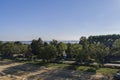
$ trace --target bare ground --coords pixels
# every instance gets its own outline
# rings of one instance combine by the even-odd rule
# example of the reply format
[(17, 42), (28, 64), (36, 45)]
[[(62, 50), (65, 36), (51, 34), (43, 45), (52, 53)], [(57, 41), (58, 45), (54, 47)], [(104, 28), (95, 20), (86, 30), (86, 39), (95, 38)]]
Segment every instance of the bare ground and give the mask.
[(7, 61), (0, 61), (0, 80), (112, 80), (111, 77), (108, 76), (104, 76), (100, 74), (98, 75), (97, 73), (97, 75), (94, 73), (85, 73), (78, 71), (70, 70), (59, 68), (53, 68), (51, 67), (47, 68), (43, 66), (30, 64), (22, 63)]

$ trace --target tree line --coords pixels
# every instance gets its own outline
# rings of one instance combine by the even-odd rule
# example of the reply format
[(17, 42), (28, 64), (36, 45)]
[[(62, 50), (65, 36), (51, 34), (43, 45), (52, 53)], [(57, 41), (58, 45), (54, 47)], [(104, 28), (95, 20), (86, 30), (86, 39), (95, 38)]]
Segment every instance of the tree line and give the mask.
[(40, 38), (36, 40), (32, 40), (32, 43), (30, 44), (22, 44), (22, 43), (18, 41), (14, 42), (9, 42), (3, 43), (1, 40), (0, 43), (0, 55), (1, 59), (3, 58), (16, 59), (23, 58), (21, 59), (32, 60), (42, 60), (44, 62), (57, 62), (64, 59), (65, 60), (75, 60), (76, 62), (83, 63), (87, 63), (96, 62), (102, 64), (106, 62), (107, 62), (111, 61), (111, 57), (120, 57), (120, 35), (115, 35), (116, 34), (112, 35), (104, 35), (94, 36), (90, 36), (87, 38), (83, 36), (80, 38), (79, 43), (73, 43), (75, 44), (70, 43), (66, 43), (60, 42), (56, 40), (53, 40), (49, 42), (50, 43), (44, 41)]

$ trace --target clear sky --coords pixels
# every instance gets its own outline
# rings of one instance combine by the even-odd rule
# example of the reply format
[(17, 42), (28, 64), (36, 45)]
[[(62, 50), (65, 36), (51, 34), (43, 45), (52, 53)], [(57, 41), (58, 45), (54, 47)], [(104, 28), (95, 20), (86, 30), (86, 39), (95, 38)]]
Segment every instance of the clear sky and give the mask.
[(36, 39), (39, 37), (40, 37), (44, 40), (50, 40), (54, 39), (61, 40), (80, 40), (78, 39), (82, 36), (96, 35), (109, 34), (119, 34), (120, 32), (120, 0), (0, 0), (0, 40), (6, 40), (4, 41), (15, 40), (29, 40)]

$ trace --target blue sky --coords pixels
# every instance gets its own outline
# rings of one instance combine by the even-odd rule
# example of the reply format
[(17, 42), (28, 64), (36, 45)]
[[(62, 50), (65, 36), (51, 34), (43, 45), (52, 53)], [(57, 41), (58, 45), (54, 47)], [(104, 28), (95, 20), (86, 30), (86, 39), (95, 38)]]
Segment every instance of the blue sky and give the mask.
[(80, 37), (83, 36), (97, 35), (110, 34), (119, 34), (120, 30), (120, 0), (0, 0), (0, 40), (6, 40), (4, 41), (15, 40), (29, 40), (36, 39), (40, 37), (44, 40), (50, 40), (54, 39), (61, 40), (79, 40)]

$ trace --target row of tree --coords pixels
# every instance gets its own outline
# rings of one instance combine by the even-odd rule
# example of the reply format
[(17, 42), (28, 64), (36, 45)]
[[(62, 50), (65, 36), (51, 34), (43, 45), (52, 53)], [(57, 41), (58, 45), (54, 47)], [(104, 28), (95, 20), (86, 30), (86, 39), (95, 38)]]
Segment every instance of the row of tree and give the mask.
[(24, 56), (25, 56), (25, 55), (28, 51), (28, 45), (23, 44), (19, 42), (8, 42), (4, 43), (0, 42), (0, 54), (2, 58), (14, 58), (16, 56), (21, 56), (19, 55)]
[(54, 61), (54, 62), (58, 61), (62, 59), (76, 60), (78, 62), (83, 63), (88, 62), (92, 62), (103, 63), (111, 60), (111, 56), (116, 57), (114, 56), (120, 57), (120, 35), (105, 35), (103, 36), (91, 36), (87, 38), (85, 37), (81, 37), (79, 43), (75, 43), (75, 44), (59, 42), (57, 40), (53, 40), (48, 43), (49, 42), (45, 42), (40, 38), (37, 40), (32, 40), (32, 43), (30, 45), (19, 43), (21, 42), (8, 42), (6, 43), (0, 42), (0, 53), (2, 58), (9, 58), (16, 59), (20, 57), (24, 58), (25, 59), (30, 60), (39, 59), (45, 62), (49, 62)]

